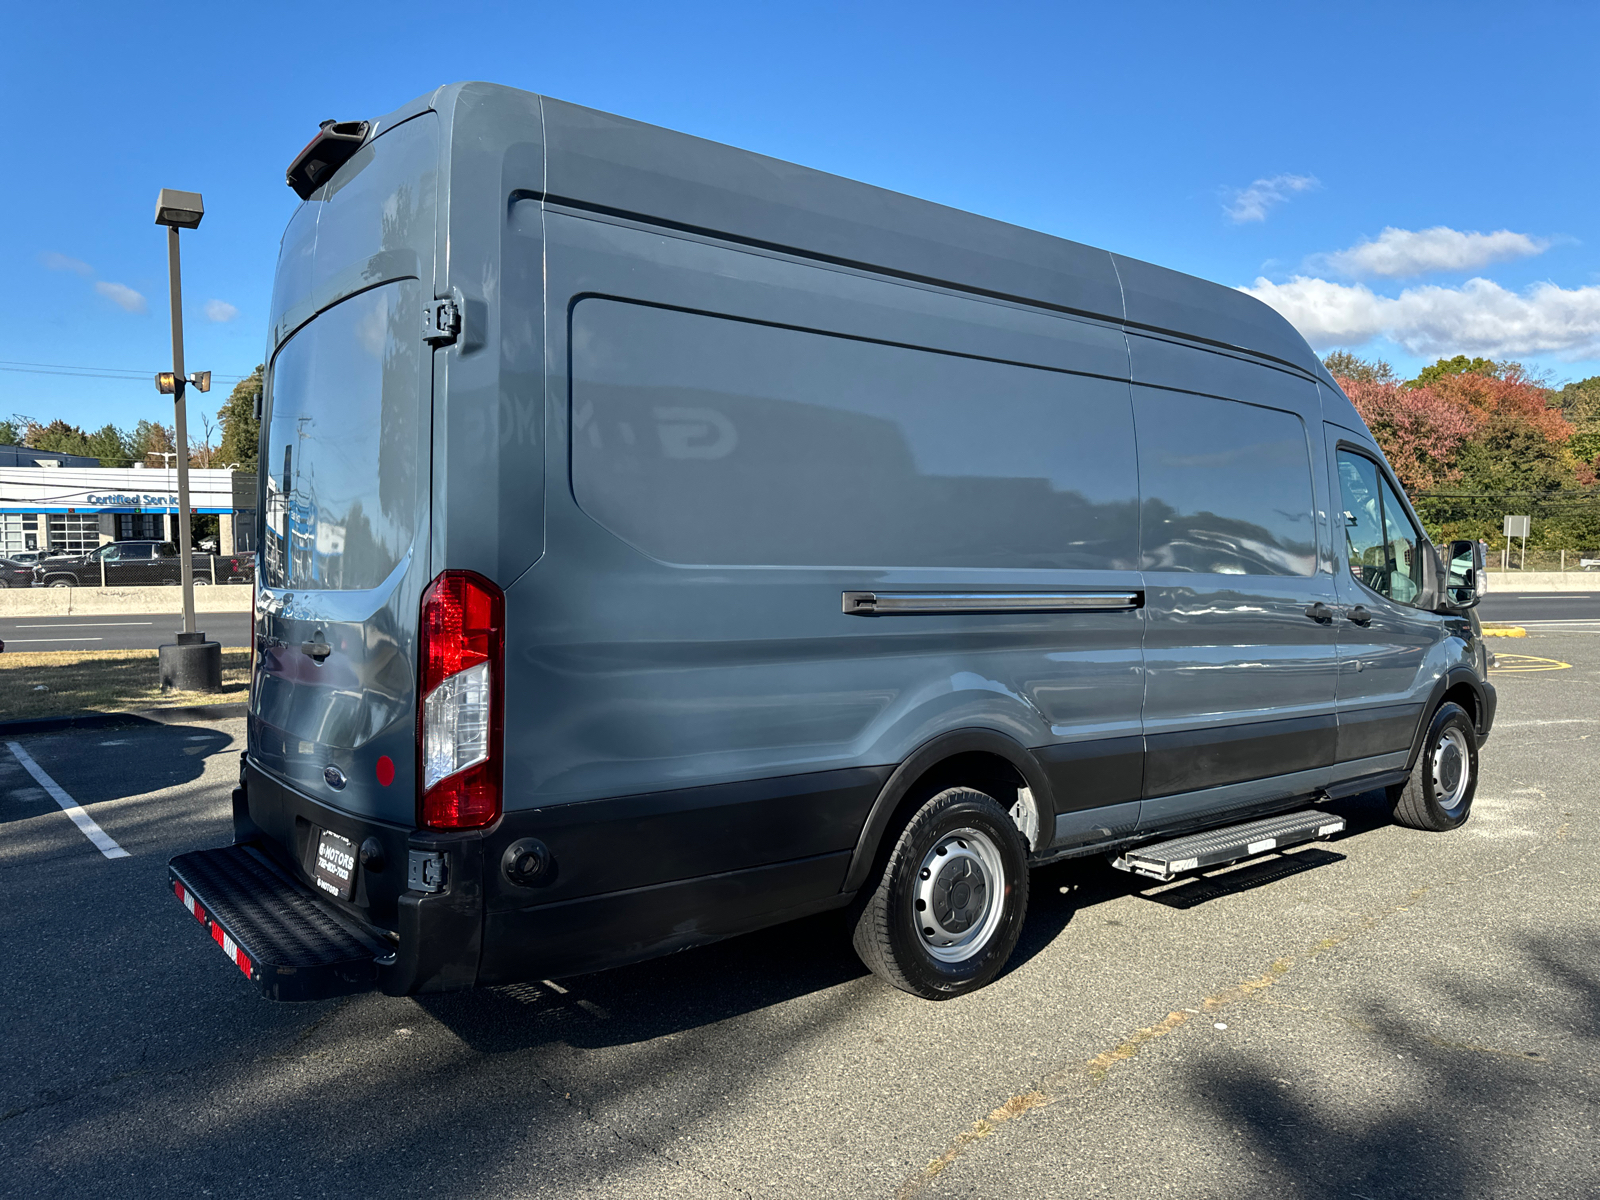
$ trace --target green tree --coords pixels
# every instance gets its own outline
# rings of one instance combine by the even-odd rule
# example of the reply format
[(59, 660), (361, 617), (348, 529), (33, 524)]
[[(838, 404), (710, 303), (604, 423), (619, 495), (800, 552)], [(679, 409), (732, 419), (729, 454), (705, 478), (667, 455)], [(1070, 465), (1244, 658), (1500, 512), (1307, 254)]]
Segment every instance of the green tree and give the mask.
[(58, 418), (45, 425), (32, 424), (25, 433), (26, 444), (29, 448), (61, 454), (90, 455), (88, 435), (80, 428)]
[(1422, 369), (1417, 377), (1404, 384), (1408, 388), (1428, 387), (1446, 376), (1465, 374), (1475, 374), (1493, 378), (1505, 378), (1508, 369), (1517, 364), (1499, 363), (1477, 357), (1469, 359), (1466, 355), (1457, 355), (1450, 359), (1439, 358), (1434, 364)]
[(177, 459), (160, 457), (164, 453), (171, 453), (174, 447), (175, 437), (172, 428), (141, 419), (126, 437), (127, 450), (131, 461), (142, 462), (149, 468), (175, 465)]
[(0, 445), (7, 445), (22, 446), (26, 428), (32, 423), (30, 419), (15, 413), (11, 418), (0, 419)]
[(129, 467), (135, 459), (128, 445), (129, 436), (115, 426), (109, 423), (87, 436), (87, 453), (99, 459), (101, 467)]
[(1398, 382), (1398, 378), (1389, 363), (1380, 359), (1368, 361), (1360, 358), (1350, 352), (1341, 350), (1330, 353), (1323, 361), (1324, 367), (1335, 377), (1352, 380), (1358, 383), (1390, 384)]
[(256, 409), (262, 393), (264, 366), (259, 364), (251, 374), (235, 386), (218, 413), (222, 434), (218, 454), (219, 461), (238, 463), (240, 469), (250, 471), (256, 470), (260, 432)]

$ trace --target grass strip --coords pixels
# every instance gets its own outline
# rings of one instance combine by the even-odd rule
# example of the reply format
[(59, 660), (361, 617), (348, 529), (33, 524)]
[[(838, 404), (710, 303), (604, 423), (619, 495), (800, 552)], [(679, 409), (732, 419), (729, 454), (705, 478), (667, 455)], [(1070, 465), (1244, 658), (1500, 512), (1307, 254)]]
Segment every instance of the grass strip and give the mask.
[(10, 719), (74, 715), (79, 713), (136, 711), (144, 709), (244, 702), (248, 694), (250, 652), (246, 647), (222, 649), (223, 685), (219, 692), (162, 691), (159, 684), (158, 653), (153, 649), (0, 653), (0, 716)]

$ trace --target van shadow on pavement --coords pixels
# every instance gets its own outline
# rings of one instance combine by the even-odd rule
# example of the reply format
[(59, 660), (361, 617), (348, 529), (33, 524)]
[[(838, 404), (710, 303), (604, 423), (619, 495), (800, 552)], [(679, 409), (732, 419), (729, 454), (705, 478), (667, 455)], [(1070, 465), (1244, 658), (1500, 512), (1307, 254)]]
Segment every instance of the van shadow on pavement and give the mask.
[[(0, 735), (0, 743), (17, 742), (52, 779), (82, 805), (143, 795), (195, 781), (202, 777), (208, 758), (227, 749), (234, 737), (207, 725), (168, 725), (142, 718), (132, 718), (125, 724), (99, 729), (82, 729), (35, 736)], [(0, 765), (13, 768), (0, 777), (0, 823), (29, 816), (56, 806), (18, 764), (11, 753), (0, 744)], [(39, 808), (29, 788), (42, 797), (46, 809)]]
[[(633, 965), (584, 976), (416, 998), (418, 1003), (476, 1050), (489, 1054), (517, 1051), (555, 1042), (586, 1048), (626, 1045), (703, 1027), (869, 976), (852, 949), (846, 912), (842, 909)], [(1005, 973), (1014, 972), (1049, 947), (1084, 909), (1131, 895), (1185, 909), (1345, 859), (1319, 842), (1243, 866), (1164, 884), (1114, 869), (1100, 856), (1059, 862), (1032, 872), (1028, 918)], [(1346, 817), (1348, 827), (1341, 840), (1391, 823), (1381, 791), (1328, 806)]]

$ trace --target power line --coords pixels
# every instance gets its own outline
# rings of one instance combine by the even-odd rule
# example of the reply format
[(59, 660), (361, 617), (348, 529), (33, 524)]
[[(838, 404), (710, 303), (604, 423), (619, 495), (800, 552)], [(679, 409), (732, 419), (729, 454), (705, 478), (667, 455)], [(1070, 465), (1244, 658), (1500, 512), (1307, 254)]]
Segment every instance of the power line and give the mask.
[[(117, 368), (79, 366), (67, 364), (39, 363), (0, 359), (0, 370), (14, 372), (70, 376), (68, 377), (122, 379), (135, 381), (152, 379), (156, 372)], [(213, 373), (214, 382), (233, 383), (241, 382), (246, 376), (236, 376)]]

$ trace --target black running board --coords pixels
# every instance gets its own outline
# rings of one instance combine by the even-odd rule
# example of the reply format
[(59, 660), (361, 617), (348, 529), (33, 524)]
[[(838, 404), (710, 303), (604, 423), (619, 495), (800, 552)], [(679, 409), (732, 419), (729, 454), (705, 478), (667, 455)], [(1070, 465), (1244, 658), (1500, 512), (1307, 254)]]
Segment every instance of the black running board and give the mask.
[(169, 861), (169, 881), (178, 900), (204, 926), (229, 960), (271, 1000), (309, 1001), (373, 990), (378, 986), (380, 964), (393, 959), (394, 951), (330, 910), (256, 848), (240, 845), (182, 854)]
[(1310, 841), (1329, 839), (1346, 828), (1345, 818), (1319, 810), (1310, 809), (1142, 846), (1126, 851), (1110, 864), (1119, 869), (1166, 882), (1181, 873), (1222, 865)]

